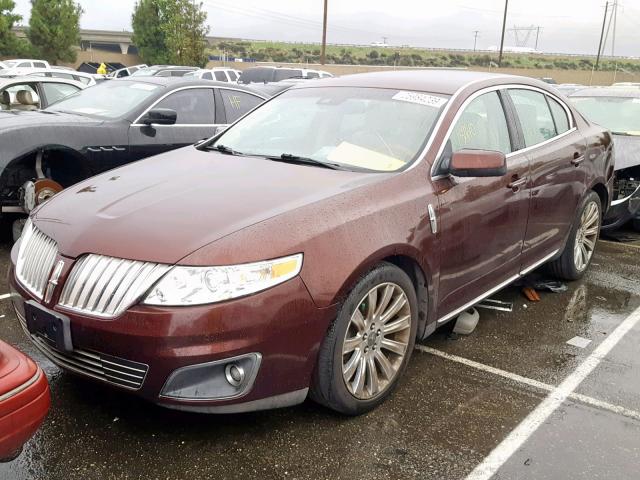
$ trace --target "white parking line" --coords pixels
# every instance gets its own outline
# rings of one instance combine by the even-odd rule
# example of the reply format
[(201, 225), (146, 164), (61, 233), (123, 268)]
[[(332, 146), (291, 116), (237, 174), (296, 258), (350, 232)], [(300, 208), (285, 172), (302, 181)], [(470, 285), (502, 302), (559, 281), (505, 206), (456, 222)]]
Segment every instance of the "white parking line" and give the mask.
[[(482, 371), (496, 375), (518, 383), (524, 384), (546, 391), (551, 392), (557, 387), (545, 383), (510, 372), (454, 355), (429, 347), (422, 345), (415, 345), (417, 350), (427, 353)], [(569, 398), (591, 406), (625, 416), (632, 419), (640, 421), (640, 412), (606, 402), (586, 395), (575, 393), (570, 393)]]
[(4, 294), (0, 295), (0, 300), (3, 300), (11, 297), (11, 295), (9, 292), (8, 294)]
[(599, 364), (618, 343), (640, 320), (640, 308), (638, 308), (617, 327), (565, 380), (546, 397), (544, 401), (523, 420), (466, 478), (466, 480), (488, 480), (495, 475), (500, 468), (561, 405), (575, 390), (579, 385)]

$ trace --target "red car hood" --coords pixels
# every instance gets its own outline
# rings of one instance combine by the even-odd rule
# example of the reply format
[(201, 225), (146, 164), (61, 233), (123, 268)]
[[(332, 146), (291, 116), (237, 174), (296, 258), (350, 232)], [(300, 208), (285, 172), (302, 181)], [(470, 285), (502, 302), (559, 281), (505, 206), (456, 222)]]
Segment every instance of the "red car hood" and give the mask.
[[(240, 157), (200, 151), (193, 147), (187, 147), (119, 168), (84, 181), (63, 191), (34, 212), (34, 224), (57, 242), (60, 253), (74, 258), (84, 253), (96, 253), (117, 257), (173, 264), (203, 246), (232, 233), (269, 218), (380, 179), (386, 175), (343, 171), (271, 161), (263, 158)], [(286, 235), (288, 232), (274, 232), (274, 235)]]

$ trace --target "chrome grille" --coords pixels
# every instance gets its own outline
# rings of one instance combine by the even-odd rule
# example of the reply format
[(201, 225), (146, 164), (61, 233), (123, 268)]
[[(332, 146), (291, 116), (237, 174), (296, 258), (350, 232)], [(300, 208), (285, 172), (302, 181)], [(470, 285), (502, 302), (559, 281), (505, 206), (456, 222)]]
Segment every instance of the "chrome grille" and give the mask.
[(50, 238), (39, 230), (29, 221), (25, 225), (22, 235), (16, 266), (16, 275), (21, 284), (35, 296), (39, 299), (43, 298), (44, 291), (52, 269), (56, 259), (58, 251), (55, 241)]
[(73, 311), (103, 317), (114, 317), (119, 315), (139, 299), (156, 282), (170, 269), (168, 265), (146, 262), (121, 259), (99, 255), (91, 254), (80, 258), (74, 266), (66, 282), (59, 301), (60, 306)]
[(39, 335), (32, 335), (28, 330), (24, 317), (16, 310), (19, 322), (27, 335), (45, 356), (58, 366), (83, 375), (134, 390), (138, 390), (144, 382), (148, 369), (148, 365), (90, 350), (75, 349), (71, 352), (62, 352), (56, 349), (49, 340)]

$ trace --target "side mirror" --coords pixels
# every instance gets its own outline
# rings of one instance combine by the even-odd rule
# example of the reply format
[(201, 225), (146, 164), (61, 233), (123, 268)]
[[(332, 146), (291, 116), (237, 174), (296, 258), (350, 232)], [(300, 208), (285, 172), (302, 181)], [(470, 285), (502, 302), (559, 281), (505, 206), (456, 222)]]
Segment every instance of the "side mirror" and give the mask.
[(503, 153), (495, 151), (479, 150), (464, 149), (453, 153), (451, 158), (449, 172), (451, 174), (458, 177), (500, 177), (506, 175), (507, 171), (506, 162), (506, 158)]
[(149, 111), (142, 119), (142, 123), (146, 125), (174, 125), (177, 120), (177, 113), (175, 110), (162, 108), (157, 108)]

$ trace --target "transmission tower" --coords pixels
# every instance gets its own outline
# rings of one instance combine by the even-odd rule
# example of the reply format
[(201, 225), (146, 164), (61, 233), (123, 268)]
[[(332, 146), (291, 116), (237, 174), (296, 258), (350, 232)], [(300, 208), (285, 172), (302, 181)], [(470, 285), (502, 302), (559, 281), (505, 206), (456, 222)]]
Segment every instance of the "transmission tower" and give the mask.
[(514, 33), (515, 46), (520, 47), (526, 47), (530, 44), (530, 40), (535, 32), (535, 47), (537, 50), (539, 35), (541, 28), (540, 26), (531, 25), (529, 26), (515, 26), (507, 31)]

